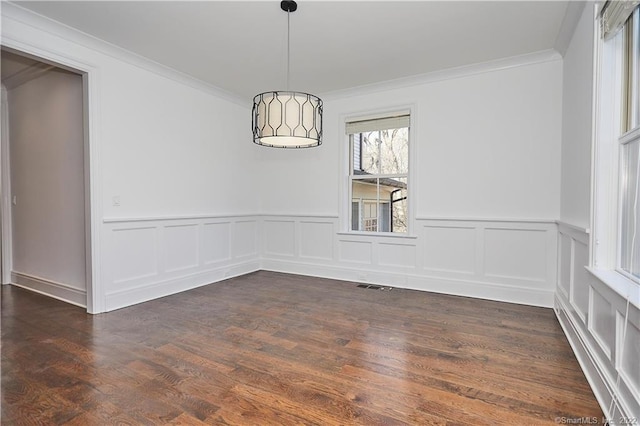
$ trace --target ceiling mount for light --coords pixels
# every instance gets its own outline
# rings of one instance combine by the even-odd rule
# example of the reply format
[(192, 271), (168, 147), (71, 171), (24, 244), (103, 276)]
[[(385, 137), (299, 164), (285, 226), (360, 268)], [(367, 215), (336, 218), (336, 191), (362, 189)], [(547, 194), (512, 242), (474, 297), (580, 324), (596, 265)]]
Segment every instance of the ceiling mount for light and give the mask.
[(284, 0), (282, 1), (281, 2), (281, 9), (286, 12), (295, 12), (297, 9), (297, 3), (294, 1), (290, 1)]
[(280, 6), (283, 11), (287, 12), (287, 89), (283, 91), (275, 91), (260, 93), (254, 97), (252, 113), (252, 127), (254, 143), (268, 147), (291, 148), (302, 148), (319, 146), (322, 142), (322, 102), (319, 97), (303, 92), (289, 91), (290, 59), (290, 13), (297, 10), (297, 3), (293, 1), (282, 1)]

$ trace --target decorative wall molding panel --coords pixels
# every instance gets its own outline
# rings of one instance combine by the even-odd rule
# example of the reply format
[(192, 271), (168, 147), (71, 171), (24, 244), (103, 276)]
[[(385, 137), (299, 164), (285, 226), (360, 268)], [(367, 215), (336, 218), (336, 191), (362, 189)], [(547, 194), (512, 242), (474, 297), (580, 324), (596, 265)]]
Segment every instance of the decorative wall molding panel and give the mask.
[(557, 246), (556, 223), (548, 221), (520, 221), (449, 219), (420, 219), (416, 221), (415, 236), (382, 236), (344, 233), (339, 231), (339, 217), (320, 217), (276, 215), (261, 216), (262, 244), (260, 256), (262, 269), (408, 288), (540, 306), (552, 307), (556, 278)]
[(254, 271), (259, 270), (258, 251), (258, 218), (254, 216), (230, 216), (226, 217), (196, 217), (105, 220), (105, 248), (102, 269), (106, 292), (105, 309), (109, 311), (183, 291)]
[[(561, 222), (557, 224), (559, 229), (559, 249), (558, 288), (555, 299), (555, 308), (557, 316), (591, 386), (607, 418), (613, 419), (637, 417), (640, 412), (640, 364), (637, 355), (640, 344), (640, 309), (606, 284), (585, 269), (588, 264), (588, 232)], [(619, 424), (617, 420), (611, 424)]]
[(82, 307), (86, 307), (86, 290), (77, 288), (61, 283), (19, 272), (11, 271), (11, 284), (20, 287), (58, 299)]

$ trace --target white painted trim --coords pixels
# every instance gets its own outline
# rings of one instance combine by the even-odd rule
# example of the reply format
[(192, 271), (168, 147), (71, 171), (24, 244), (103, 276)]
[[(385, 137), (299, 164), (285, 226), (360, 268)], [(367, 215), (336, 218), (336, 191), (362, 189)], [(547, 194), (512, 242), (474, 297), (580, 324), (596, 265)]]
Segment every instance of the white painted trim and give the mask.
[(633, 142), (639, 138), (640, 138), (640, 127), (636, 127), (623, 135), (619, 137), (619, 143), (623, 145)]
[(537, 52), (504, 58), (496, 60), (435, 71), (428, 73), (390, 80), (382, 82), (359, 86), (351, 88), (321, 93), (320, 97), (325, 100), (330, 100), (355, 96), (431, 83), (447, 80), (461, 78), (479, 74), (509, 69), (524, 66), (562, 60), (561, 56), (555, 49), (550, 49)]
[[(87, 256), (86, 308), (89, 313), (104, 312), (104, 294), (100, 278), (101, 240), (102, 194), (101, 162), (99, 157), (100, 151), (100, 130), (99, 85), (100, 73), (99, 69), (79, 58), (70, 57), (68, 52), (44, 48), (23, 42), (18, 35), (12, 33), (10, 22), (11, 18), (25, 25), (30, 25), (29, 20), (37, 16), (9, 3), (2, 6), (2, 46), (15, 50), (28, 55), (61, 65), (68, 69), (72, 69), (83, 75), (83, 94), (85, 102), (84, 113), (84, 123), (85, 139), (84, 143), (85, 159), (85, 225), (90, 232), (85, 232)], [(27, 21), (21, 21), (17, 16)]]
[(556, 296), (555, 301), (555, 309), (556, 316), (590, 386), (602, 410), (605, 417), (611, 419), (613, 414), (608, 411), (613, 397), (613, 393), (606, 380), (601, 373), (602, 369), (598, 362), (594, 359), (588, 346), (585, 342), (580, 330), (576, 327), (570, 317), (569, 310), (561, 299)]
[(204, 82), (186, 74), (132, 52), (66, 25), (10, 2), (2, 2), (2, 19), (9, 18), (53, 35), (68, 40), (85, 47), (102, 53), (137, 67), (193, 88), (213, 95), (229, 101), (241, 106), (247, 107), (251, 106), (251, 99), (246, 99), (213, 85)]
[(589, 233), (587, 229), (572, 225), (562, 222), (557, 222), (558, 230), (560, 234), (564, 234), (581, 243), (589, 247)]
[(628, 301), (637, 308), (640, 309), (640, 285), (616, 271), (610, 270), (602, 270), (586, 267), (587, 271), (588, 271), (624, 299)]
[(341, 231), (336, 233), (336, 235), (346, 237), (352, 237), (359, 238), (357, 237), (377, 238), (385, 238), (408, 239), (416, 239), (419, 237), (417, 235), (413, 234), (394, 233), (388, 232), (371, 232), (357, 231), (347, 232)]
[(107, 294), (105, 306), (106, 311), (110, 311), (134, 305), (140, 303), (182, 292), (195, 288), (254, 272), (260, 269), (259, 260), (249, 260), (249, 261), (238, 263), (231, 265), (226, 265), (213, 269), (188, 275), (184, 275), (177, 278), (160, 281), (123, 290)]
[(98, 68), (88, 67), (83, 75), (83, 93), (85, 104), (83, 109), (84, 119), (84, 138), (85, 156), (84, 160), (85, 168), (85, 246), (87, 299), (86, 304), (88, 313), (98, 313), (104, 310), (104, 285), (101, 279), (102, 227), (100, 223), (100, 218), (103, 214), (102, 199), (102, 172), (100, 154), (100, 132), (99, 84), (100, 74)]
[[(638, 306), (627, 299), (629, 296), (626, 288), (615, 289), (606, 279), (602, 271), (593, 271), (590, 267), (585, 267), (593, 276), (585, 275), (580, 276), (581, 291), (588, 289), (588, 305), (587, 312), (581, 313), (567, 295), (557, 290), (555, 298), (556, 313), (565, 333), (606, 417), (618, 420), (610, 424), (623, 424), (619, 419), (637, 417), (640, 412), (640, 400), (625, 372), (618, 362), (624, 347), (621, 336), (623, 327), (637, 323), (640, 316)], [(609, 319), (614, 318), (613, 330), (607, 330), (615, 335), (615, 342), (611, 344), (604, 342), (599, 334), (606, 331), (594, 329), (594, 315), (595, 301), (594, 297), (596, 293), (610, 305)], [(572, 247), (578, 242), (587, 245), (589, 235), (572, 227), (560, 223), (558, 232), (571, 238)], [(570, 259), (560, 259), (559, 264), (563, 271), (569, 270), (572, 275), (576, 268), (573, 248)], [(636, 287), (639, 291), (635, 297), (640, 301), (640, 288)], [(571, 283), (575, 284), (577, 278), (572, 276)], [(624, 317), (628, 306), (629, 318)], [(601, 311), (601, 315), (607, 315), (607, 310)], [(614, 407), (610, 408), (614, 399)], [(612, 271), (604, 271), (610, 273), (616, 274)], [(623, 277), (619, 273), (617, 278)]]
[(472, 222), (496, 222), (519, 223), (548, 224), (556, 224), (558, 221), (551, 219), (522, 218), (503, 218), (469, 217), (428, 217), (422, 216), (415, 219), (421, 221), (449, 221)]
[(12, 220), (10, 170), (10, 149), (9, 145), (10, 131), (9, 126), (7, 89), (2, 84), (2, 124), (2, 139), (0, 143), (0, 224), (1, 230), (0, 232), (2, 240), (1, 245), (0, 261), (2, 266), (2, 275), (0, 278), (0, 284), (11, 284), (12, 256)]
[(11, 274), (13, 285), (32, 291), (81, 307), (86, 308), (86, 291), (61, 283), (35, 276), (14, 271)]
[(561, 26), (561, 27), (553, 47), (564, 57), (569, 46), (585, 6), (587, 2), (581, 1), (569, 1), (567, 7)]
[[(432, 277), (410, 273), (405, 273), (368, 270), (366, 276), (366, 282), (386, 286), (460, 296), (477, 298), (532, 306), (553, 307), (554, 291), (519, 287), (496, 283), (438, 277)], [(334, 279), (352, 282), (365, 281), (361, 279), (356, 279), (363, 269), (332, 265), (324, 265), (279, 259), (262, 259), (261, 261), (261, 269), (271, 271)]]
[(592, 148), (591, 199), (591, 252), (589, 266), (598, 269), (615, 269), (618, 261), (619, 224), (618, 218), (620, 209), (619, 182), (620, 143), (619, 145), (621, 104), (616, 94), (622, 92), (623, 41), (621, 32), (606, 43), (600, 38), (600, 19), (594, 19), (594, 42), (594, 98)]
[[(589, 225), (590, 229), (589, 242), (589, 266), (595, 266), (596, 252), (593, 248), (596, 241), (595, 236), (596, 223), (597, 225), (596, 215), (598, 208), (596, 201), (597, 189), (597, 182), (596, 175), (598, 167), (598, 162), (595, 154), (598, 146), (598, 135), (600, 131), (599, 116), (599, 112), (601, 108), (600, 82), (602, 71), (602, 52), (599, 19), (595, 18), (592, 23), (593, 27), (593, 37), (592, 90), (591, 127), (591, 139), (590, 186)], [(600, 5), (596, 3), (593, 16), (598, 17), (599, 13)]]
[[(109, 223), (122, 223), (141, 222), (164, 221), (186, 220), (209, 219), (247, 218), (256, 218), (260, 215), (252, 214), (236, 214), (214, 215), (198, 215), (178, 214), (180, 215), (163, 216), (119, 217), (109, 217), (103, 218), (102, 222), (106, 224)], [(318, 217), (316, 216), (308, 216), (311, 217)]]
[(265, 218), (269, 218), (273, 217), (280, 218), (302, 218), (323, 219), (338, 219), (339, 217), (338, 215), (318, 214), (306, 214), (274, 213), (269, 213), (267, 214), (262, 214), (256, 215)]
[[(558, 220), (559, 221), (555, 221), (559, 228), (568, 228), (580, 233), (585, 234), (589, 234), (590, 232), (591, 231), (587, 228), (571, 224), (570, 223)], [(587, 242), (584, 243), (587, 244)]]

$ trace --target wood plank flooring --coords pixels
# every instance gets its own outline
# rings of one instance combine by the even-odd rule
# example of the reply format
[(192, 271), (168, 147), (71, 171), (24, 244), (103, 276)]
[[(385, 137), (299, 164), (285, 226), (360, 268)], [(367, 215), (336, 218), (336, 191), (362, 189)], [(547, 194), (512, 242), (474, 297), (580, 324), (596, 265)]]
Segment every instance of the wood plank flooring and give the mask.
[(352, 283), (262, 271), (109, 313), (91, 317), (82, 309), (14, 287), (2, 286), (1, 405), (2, 424), (127, 425), (149, 424), (198, 425), (204, 424), (263, 425), (315, 424), (322, 425), (520, 425), (557, 424), (566, 419), (596, 417), (599, 422), (603, 415), (551, 309), (546, 309), (400, 289), (385, 291), (358, 288)]

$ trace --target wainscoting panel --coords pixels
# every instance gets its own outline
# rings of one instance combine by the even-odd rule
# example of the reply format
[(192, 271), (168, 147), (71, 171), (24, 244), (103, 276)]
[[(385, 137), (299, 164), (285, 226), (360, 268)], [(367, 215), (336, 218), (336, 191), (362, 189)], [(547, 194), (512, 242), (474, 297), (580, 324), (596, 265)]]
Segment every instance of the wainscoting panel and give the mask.
[[(640, 359), (637, 357), (640, 352), (640, 310), (633, 310), (630, 314), (629, 320), (625, 322), (622, 315), (619, 316), (620, 323), (620, 334), (618, 340), (619, 350), (621, 358), (619, 361), (621, 377), (631, 392), (640, 396)], [(626, 324), (626, 330), (623, 328)]]
[(203, 260), (205, 264), (210, 264), (218, 262), (222, 262), (230, 259), (231, 255), (231, 247), (230, 232), (231, 222), (206, 222), (203, 224), (202, 245)]
[(423, 237), (424, 242), (423, 244), (424, 250), (423, 257), (425, 269), (433, 271), (469, 274), (474, 274), (476, 269), (476, 257), (477, 253), (476, 240), (476, 229), (472, 227), (440, 226), (424, 226)]
[(105, 285), (105, 306), (108, 311), (187, 290), (235, 276), (259, 270), (258, 249), (258, 218), (253, 216), (234, 217), (196, 217), (109, 219), (104, 221), (106, 249), (102, 261), (103, 281)]
[(415, 244), (395, 243), (384, 243), (382, 242), (378, 244), (378, 264), (382, 266), (387, 266), (395, 268), (415, 268), (416, 264), (416, 248)]
[(546, 238), (546, 230), (526, 230), (515, 228), (485, 228), (484, 242), (485, 252), (485, 275), (489, 277), (522, 281), (540, 282), (544, 283), (547, 275), (546, 264), (547, 253)]
[(615, 344), (615, 319), (612, 315), (613, 310), (610, 302), (590, 285), (589, 290), (591, 294), (587, 296), (589, 299), (590, 305), (588, 317), (590, 318), (589, 326), (589, 330), (609, 361), (612, 361), (612, 349)]
[[(553, 306), (553, 296), (556, 282), (557, 232), (555, 222), (536, 221), (459, 220), (451, 219), (417, 219), (413, 235), (382, 235), (339, 232), (339, 221), (337, 217), (281, 215), (263, 216), (261, 223), (268, 231), (263, 233), (265, 239), (276, 238), (277, 242), (265, 241), (260, 256), (262, 269), (346, 280), (379, 284), (549, 307)], [(485, 273), (486, 266), (494, 275)], [(291, 239), (296, 242), (291, 250)], [(285, 251), (293, 255), (282, 256)]]
[(368, 265), (372, 264), (373, 243), (369, 241), (352, 241), (345, 239), (339, 239), (339, 245), (340, 261), (350, 263)]
[(572, 306), (581, 318), (583, 322), (587, 322), (588, 309), (589, 303), (589, 289), (588, 282), (591, 280), (585, 268), (588, 263), (588, 245), (574, 239), (572, 243), (573, 249), (572, 257), (573, 261), (571, 270), (570, 293), (570, 301)]
[(232, 237), (233, 255), (235, 257), (255, 257), (258, 253), (258, 225), (256, 219), (248, 220), (238, 220), (233, 223), (234, 232)]
[(569, 298), (571, 274), (571, 268), (564, 265), (570, 265), (572, 261), (572, 252), (573, 250), (572, 245), (573, 243), (571, 237), (565, 234), (559, 234), (559, 251), (558, 272), (559, 270), (558, 279), (558, 288), (567, 299)]
[(199, 263), (199, 239), (198, 224), (190, 224), (188, 225), (176, 225), (164, 227), (164, 231), (162, 240), (163, 244), (164, 260), (163, 264), (165, 268), (165, 272), (174, 272), (197, 267)]
[(114, 262), (113, 265), (113, 283), (120, 283), (158, 275), (158, 229), (155, 227), (139, 227), (140, 223), (136, 226), (129, 229), (117, 228), (113, 230), (112, 237), (113, 246), (112, 246)]
[[(558, 223), (560, 252), (558, 290), (555, 297), (555, 308), (557, 316), (591, 386), (607, 418), (615, 420), (609, 424), (620, 425), (620, 419), (630, 419), (637, 418), (640, 412), (640, 363), (638, 359), (640, 344), (640, 295), (636, 295), (632, 303), (632, 297), (620, 293), (599, 279), (596, 272), (590, 272), (585, 268), (588, 264), (588, 234), (586, 230), (564, 223)], [(569, 295), (564, 289), (569, 276)]]
[(303, 259), (314, 259), (327, 261), (333, 260), (333, 251), (334, 224), (330, 222), (318, 222), (302, 220), (299, 222), (300, 236), (299, 242), (300, 252), (299, 257)]
[(265, 220), (263, 223), (263, 232), (264, 252), (270, 255), (283, 256), (294, 256), (295, 250), (295, 221), (291, 220)]

